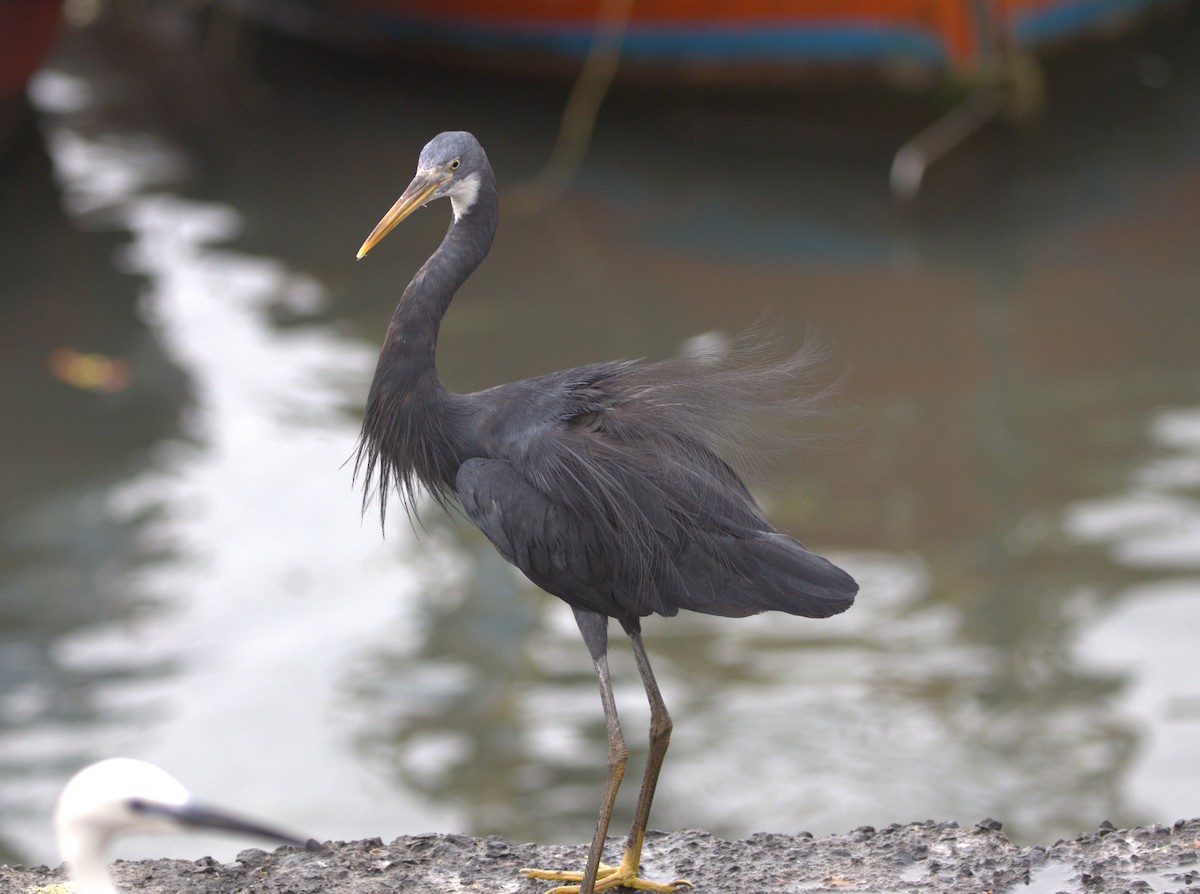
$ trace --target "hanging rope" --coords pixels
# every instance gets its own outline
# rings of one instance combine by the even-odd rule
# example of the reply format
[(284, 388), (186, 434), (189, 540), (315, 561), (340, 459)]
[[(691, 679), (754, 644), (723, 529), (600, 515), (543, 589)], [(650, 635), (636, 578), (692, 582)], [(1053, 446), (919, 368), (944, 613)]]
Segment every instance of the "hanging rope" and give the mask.
[(558, 198), (570, 184), (582, 166), (589, 147), (600, 107), (611, 86), (618, 69), (633, 0), (602, 0), (597, 13), (593, 40), (562, 112), (558, 136), (549, 158), (541, 170), (529, 180), (510, 188), (507, 203), (515, 213), (530, 213), (542, 209)]

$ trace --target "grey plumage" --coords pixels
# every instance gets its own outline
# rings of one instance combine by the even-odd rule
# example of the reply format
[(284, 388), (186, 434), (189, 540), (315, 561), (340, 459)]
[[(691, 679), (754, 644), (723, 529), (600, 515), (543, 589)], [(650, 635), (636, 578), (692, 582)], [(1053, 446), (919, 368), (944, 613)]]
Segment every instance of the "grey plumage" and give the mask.
[[(356, 462), (366, 502), (376, 490), (383, 514), (393, 486), (410, 514), (416, 516), (419, 484), (445, 509), (459, 508), (534, 583), (572, 605), (601, 682), (612, 750), (621, 738), (607, 680), (605, 618), (617, 618), (632, 638), (658, 733), (626, 856), (635, 860), (648, 811), (670, 724), (641, 646), (639, 618), (654, 613), (670, 617), (682, 609), (724, 616), (743, 616), (771, 609), (814, 618), (834, 615), (851, 606), (858, 587), (850, 575), (772, 526), (729, 461), (757, 447), (746, 439), (765, 420), (804, 416), (821, 397), (802, 390), (821, 358), (812, 348), (781, 359), (743, 344), (716, 361), (688, 356), (658, 363), (623, 361), (593, 364), (460, 396), (446, 389), (433, 364), (438, 326), (455, 292), (487, 254), (496, 229), (497, 205), (494, 177), (483, 150), (469, 133), (439, 134), (421, 153), (417, 176), (365, 243), (360, 257), (415, 208), (443, 195), (451, 197), (455, 215), (441, 244), (407, 286), (389, 326), (367, 402)], [(616, 785), (612, 769), (583, 888), (590, 894)]]

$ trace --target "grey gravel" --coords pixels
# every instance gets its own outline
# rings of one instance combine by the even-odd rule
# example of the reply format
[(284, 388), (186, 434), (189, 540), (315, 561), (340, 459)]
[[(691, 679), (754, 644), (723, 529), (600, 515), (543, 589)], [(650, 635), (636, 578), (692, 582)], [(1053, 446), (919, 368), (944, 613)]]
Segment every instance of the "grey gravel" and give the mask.
[[(762, 892), (871, 892), (875, 894), (976, 894), (1012, 892), (1023, 894), (1171, 894), (1200, 891), (1200, 818), (1123, 830), (1105, 823), (1095, 832), (1047, 846), (1019, 846), (1007, 838), (998, 822), (987, 820), (972, 826), (930, 821), (878, 828), (862, 827), (849, 833), (818, 838), (810, 835), (757, 834), (739, 841), (724, 841), (701, 831), (649, 832), (644, 851), (643, 874), (657, 880), (690, 879), (700, 894), (758, 894)], [(271, 853), (253, 848), (239, 853), (235, 862), (160, 860), (114, 863), (113, 875), (119, 887), (130, 894), (377, 894), (437, 892), (486, 892), (490, 894), (539, 894), (550, 885), (518, 877), (519, 867), (581, 868), (587, 846), (552, 846), (512, 843), (499, 837), (475, 838), (450, 833), (403, 836), (386, 845), (380, 839), (329, 843), (318, 853), (283, 847)], [(64, 882), (62, 868), (1, 866), (0, 894), (39, 894), (39, 888)], [(613, 838), (606, 855), (616, 860), (623, 842)]]

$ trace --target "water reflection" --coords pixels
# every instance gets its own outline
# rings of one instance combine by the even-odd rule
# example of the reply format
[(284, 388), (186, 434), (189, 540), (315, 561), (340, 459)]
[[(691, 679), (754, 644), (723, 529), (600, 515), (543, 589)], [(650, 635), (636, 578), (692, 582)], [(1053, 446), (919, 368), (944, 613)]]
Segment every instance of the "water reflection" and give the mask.
[[(323, 300), (318, 284), (279, 262), (214, 247), (236, 235), (241, 216), (226, 204), (190, 200), (159, 191), (186, 169), (181, 156), (158, 136), (91, 124), (100, 103), (78, 118), (67, 108), (48, 131), (66, 206), (87, 229), (118, 232), (120, 237), (97, 239), (105, 266), (136, 287), (137, 322), (163, 359), (155, 364), (136, 351), (126, 351), (134, 383), (110, 400), (130, 400), (142, 387), (159, 390), (183, 377), (158, 374), (163, 364), (188, 371), (193, 388), (171, 400), (173, 428), (160, 432), (90, 492), (71, 483), (65, 500), (36, 491), (8, 542), (20, 549), (35, 531), (39, 516), (57, 508), (66, 518), (46, 526), (55, 534), (85, 525), (95, 558), (40, 543), (29, 574), (47, 576), (45, 607), (60, 602), (88, 614), (69, 626), (34, 628), (47, 641), (46, 670), (12, 685), (8, 701), (23, 724), (0, 743), (27, 796), (8, 801), (14, 839), (31, 854), (50, 856), (42, 826), (27, 819), (45, 814), (57, 787), (73, 767), (108, 753), (137, 753), (169, 764), (190, 763), (189, 782), (206, 791), (284, 787), (284, 778), (332, 763), (328, 699), (308, 702), (332, 673), (333, 655), (313, 646), (356, 615), (337, 613), (338, 602), (317, 603), (314, 594), (358, 589), (337, 535), (321, 538), (326, 562), (306, 561), (302, 545), (329, 505), (354, 505), (338, 469), (348, 450), (339, 404), (345, 380), (362, 380), (372, 356), (330, 332), (272, 330), (271, 316), (302, 315)], [(369, 787), (361, 773), (330, 770), (304, 791), (308, 807), (284, 811), (316, 829), (325, 810), (307, 799), (314, 790), (333, 795)], [(77, 689), (88, 709), (64, 721), (32, 711), (43, 688), (59, 699)], [(394, 800), (345, 827), (363, 836), (405, 812)], [(270, 621), (298, 604), (313, 606), (317, 614), (300, 612), (309, 633)], [(398, 591), (396, 574), (371, 567), (368, 554), (357, 557), (378, 586)], [(78, 83), (65, 74), (50, 74), (49, 95), (69, 94)], [(107, 573), (75, 582), (69, 574), (91, 560)], [(239, 756), (274, 748), (279, 756), (266, 768)], [(103, 427), (123, 422), (110, 404), (99, 410)], [(64, 441), (73, 444), (81, 431), (76, 413)], [(277, 751), (288, 735), (311, 745)], [(69, 293), (83, 302), (96, 297), (87, 287)], [(234, 845), (223, 841), (198, 845), (219, 852)], [(90, 452), (76, 464), (99, 469)], [(357, 535), (350, 512), (345, 537)], [(21, 575), (7, 575), (19, 595)], [(25, 666), (21, 651), (5, 651)], [(227, 739), (245, 747), (222, 750)], [(317, 620), (328, 608), (338, 616)]]
[(1141, 811), (1163, 809), (1183, 814), (1194, 810), (1194, 793), (1176, 783), (1194, 775), (1195, 745), (1200, 728), (1200, 688), (1195, 651), (1188, 643), (1190, 636), (1175, 637), (1172, 630), (1192, 631), (1200, 615), (1200, 406), (1165, 408), (1156, 414), (1149, 427), (1153, 447), (1131, 473), (1126, 492), (1118, 496), (1075, 504), (1066, 515), (1066, 527), (1075, 539), (1101, 547), (1116, 564), (1132, 572), (1114, 611), (1087, 632), (1076, 647), (1076, 658), (1082, 663), (1131, 680), (1114, 705), (1127, 724), (1143, 731), (1126, 772), (1133, 801)]
[[(130, 655), (85, 669), (64, 665), (59, 656), (61, 642), (83, 628), (153, 610), (153, 604), (129, 592), (122, 582), (134, 568), (157, 557), (139, 536), (152, 517), (114, 518), (106, 509), (108, 489), (144, 459), (157, 440), (178, 433), (180, 405), (187, 400), (187, 379), (168, 359), (137, 312), (137, 281), (114, 268), (109, 259), (118, 239), (83, 235), (62, 213), (49, 159), (40, 143), (31, 142), (8, 152), (0, 184), (0, 228), (10, 245), (0, 259), (4, 324), (0, 326), (0, 374), (10, 385), (0, 390), (0, 439), (4, 460), (0, 483), (0, 689), (0, 737), (6, 745), (0, 767), (7, 810), (19, 816), (46, 809), (46, 772), (68, 773), (92, 752), (76, 740), (77, 731), (130, 719), (105, 702), (104, 692), (135, 675), (166, 672), (172, 659)], [(117, 391), (79, 389), (53, 374), (52, 359), (62, 350), (100, 351), (136, 367), (137, 373)]]
[[(424, 793), (430, 802), (458, 805), (468, 827), (481, 830), (511, 829), (514, 836), (536, 834), (545, 828), (529, 824), (531, 793), (545, 793), (539, 757), (530, 753), (531, 735), (523, 694), (538, 674), (526, 645), (544, 635), (536, 601), (525, 597), (508, 565), (485, 542), (440, 518), (430, 519), (421, 555), (411, 558), (420, 572), (420, 608), (408, 622), (416, 628), (405, 637), (390, 637), (387, 648), (353, 664), (345, 681), (348, 694), (356, 703), (362, 725), (357, 741), (365, 758), (388, 767), (401, 785)], [(409, 640), (409, 648), (398, 647), (396, 640)]]
[[(1186, 755), (1197, 717), (1190, 638), (1198, 581), (1196, 262), (1197, 54), (1184, 29), (1162, 49), (1177, 79), (1155, 99), (1131, 76), (1053, 107), (1027, 147), (998, 135), (1004, 185), (975, 182), (964, 200), (902, 221), (886, 210), (887, 128), (822, 125), (775, 110), (749, 124), (738, 109), (617, 93), (578, 186), (544, 215), (506, 218), (492, 255), (445, 320), (439, 364), (460, 390), (610, 356), (664, 356), (700, 332), (735, 332), (764, 313), (797, 337), (815, 323), (853, 374), (844, 409), (826, 424), (849, 435), (786, 459), (760, 490), (774, 517), (856, 573), (864, 593), (855, 610), (832, 620), (678, 618), (646, 624), (646, 638), (677, 727), (652, 823), (732, 835), (993, 815), (1020, 836), (1045, 841), (1112, 821), (1174, 820), (1200, 792)], [(57, 190), (44, 155), (23, 155), (26, 176), (0, 179), (5, 274), (0, 343), (5, 454), (0, 595), (0, 831), (25, 859), (51, 859), (42, 821), (57, 786), (83, 761), (119, 751), (161, 762), (205, 795), (335, 838), (450, 829), (558, 841), (587, 840), (603, 772), (603, 720), (588, 662), (568, 611), (518, 578), (473, 530), (430, 512), (418, 537), (399, 517), (382, 540), (371, 515), (361, 524), (345, 461), (392, 297), (440, 237), (445, 218), (421, 214), (385, 257), (354, 266), (353, 250), (408, 177), (413, 150), (446, 125), (476, 129), (508, 183), (535, 168), (561, 97), (553, 86), (449, 78), (436, 96), (415, 79), (266, 41), (255, 67), (255, 111), (234, 105), (205, 142), (189, 143), (161, 100), (142, 102), (127, 59), (77, 34), (41, 88)], [(61, 346), (123, 360), (131, 377), (120, 391), (76, 389), (50, 373), (46, 359)], [(645, 705), (635, 670), (618, 638), (612, 659), (618, 701), (635, 762), (644, 756)], [(153, 842), (125, 852), (232, 855), (237, 842)], [(772, 175), (746, 181), (747, 151)]]

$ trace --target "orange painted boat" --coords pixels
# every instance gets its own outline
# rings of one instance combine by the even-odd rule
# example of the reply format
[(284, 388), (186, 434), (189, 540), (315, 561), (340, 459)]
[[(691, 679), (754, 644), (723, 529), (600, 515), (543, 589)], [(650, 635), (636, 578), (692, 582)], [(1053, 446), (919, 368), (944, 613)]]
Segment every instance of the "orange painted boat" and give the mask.
[(1158, 6), (1177, 5), (1188, 0), (503, 0), (241, 0), (238, 7), (283, 28), (333, 39), (404, 43), (411, 49), (454, 48), (493, 63), (498, 59), (530, 65), (583, 58), (593, 43), (598, 26), (608, 26), (619, 39), (623, 63), (632, 67), (671, 68), (687, 73), (719, 77), (738, 71), (752, 74), (827, 66), (904, 64), (968, 74), (983, 69), (1000, 54), (1036, 51), (1047, 45), (1112, 32)]

